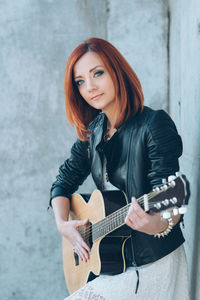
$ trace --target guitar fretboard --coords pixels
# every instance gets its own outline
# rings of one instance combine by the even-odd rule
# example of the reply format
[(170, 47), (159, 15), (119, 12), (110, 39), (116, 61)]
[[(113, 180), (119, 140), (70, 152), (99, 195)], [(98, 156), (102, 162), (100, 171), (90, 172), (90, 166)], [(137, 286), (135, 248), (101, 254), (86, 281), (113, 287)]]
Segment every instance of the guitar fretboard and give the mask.
[[(114, 212), (98, 222), (92, 225), (92, 240), (94, 241), (101, 237), (102, 237), (110, 233), (125, 224), (125, 218), (128, 212), (129, 206), (130, 208), (131, 203), (130, 203), (125, 206)], [(149, 203), (149, 200), (153, 198), (157, 195), (164, 193), (161, 189), (160, 191), (154, 191), (144, 195), (137, 199), (137, 200), (141, 207), (146, 211), (150, 209), (154, 206), (154, 202)]]
[[(172, 207), (176, 206), (180, 207), (183, 204), (188, 202), (188, 198), (186, 199), (187, 192), (185, 186), (185, 180), (181, 177), (177, 177), (175, 185), (174, 181), (168, 183), (168, 186), (162, 185), (157, 190), (157, 188), (148, 194), (146, 194), (139, 198), (137, 200), (140, 206), (147, 212), (151, 210), (156, 212), (167, 209), (168, 207)], [(113, 231), (119, 228), (125, 224), (125, 218), (128, 212), (131, 203), (126, 205), (115, 211), (101, 220), (93, 224), (90, 224), (89, 228), (87, 227), (83, 230), (81, 234), (84, 240), (88, 240), (89, 239), (92, 243), (98, 239), (107, 235)], [(175, 197), (179, 195), (178, 199), (172, 197)]]
[(92, 240), (94, 241), (103, 236), (108, 234), (118, 228), (125, 224), (125, 218), (127, 214), (129, 208), (131, 204), (129, 204), (125, 206), (111, 214), (102, 220), (92, 225)]

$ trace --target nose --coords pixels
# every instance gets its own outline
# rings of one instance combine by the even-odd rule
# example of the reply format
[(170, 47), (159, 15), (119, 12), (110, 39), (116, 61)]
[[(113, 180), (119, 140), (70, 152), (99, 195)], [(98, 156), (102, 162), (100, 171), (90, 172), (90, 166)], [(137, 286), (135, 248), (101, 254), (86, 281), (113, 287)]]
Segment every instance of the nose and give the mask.
[(93, 80), (92, 79), (88, 79), (86, 82), (86, 87), (88, 92), (92, 91), (97, 89), (97, 87)]

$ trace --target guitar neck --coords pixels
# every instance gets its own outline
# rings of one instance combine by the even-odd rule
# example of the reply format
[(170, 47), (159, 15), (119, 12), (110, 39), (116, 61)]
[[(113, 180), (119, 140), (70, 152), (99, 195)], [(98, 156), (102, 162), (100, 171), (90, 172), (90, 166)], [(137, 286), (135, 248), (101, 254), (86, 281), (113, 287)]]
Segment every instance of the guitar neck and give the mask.
[[(101, 237), (105, 236), (106, 235), (119, 228), (125, 224), (125, 218), (128, 212), (131, 203), (129, 203), (118, 210), (109, 215), (100, 221), (92, 225), (92, 240), (94, 241)], [(138, 202), (145, 211), (149, 211), (153, 206), (149, 204), (149, 200), (154, 197), (157, 193), (153, 192), (146, 194), (137, 199)]]
[[(101, 237), (105, 236), (106, 235), (119, 228), (125, 224), (125, 218), (128, 212), (131, 203), (129, 203), (118, 210), (114, 212), (98, 222), (92, 225), (92, 240), (94, 241)], [(157, 211), (157, 212), (167, 208), (168, 207), (172, 207), (174, 206), (173, 202), (169, 204), (168, 203), (166, 208), (165, 204), (164, 204), (157, 206), (159, 201), (155, 199), (161, 194), (163, 194), (163, 190), (162, 189), (159, 191), (153, 191), (148, 194), (144, 194), (144, 195), (137, 199), (137, 201), (143, 209), (147, 212), (151, 210), (153, 211)], [(153, 199), (153, 201), (149, 200)]]
[(125, 224), (125, 218), (128, 212), (128, 210), (131, 204), (129, 202), (129, 204), (114, 212), (100, 221), (92, 225), (92, 240), (94, 241), (101, 237), (102, 237), (110, 233)]
[[(128, 212), (131, 203), (129, 203), (118, 210), (109, 215), (100, 221), (92, 225), (92, 240), (94, 241), (101, 237), (102, 237), (106, 235), (119, 228), (125, 224), (125, 218)], [(137, 199), (138, 202), (145, 211), (148, 211), (151, 207), (152, 209), (152, 205), (149, 205), (149, 200), (154, 197), (157, 193), (153, 192), (146, 194)]]
[[(153, 191), (138, 198), (137, 201), (143, 209), (147, 212), (151, 211), (158, 212), (167, 209), (171, 207), (180, 207), (188, 203), (188, 201), (190, 194), (189, 183), (186, 179), (184, 175), (179, 177), (174, 180), (167, 183), (163, 185), (157, 186)], [(105, 217), (105, 218), (92, 225), (92, 240), (94, 241), (106, 235), (119, 228), (125, 224), (125, 218), (128, 212), (131, 203), (129, 203)], [(180, 209), (180, 213), (183, 213)]]

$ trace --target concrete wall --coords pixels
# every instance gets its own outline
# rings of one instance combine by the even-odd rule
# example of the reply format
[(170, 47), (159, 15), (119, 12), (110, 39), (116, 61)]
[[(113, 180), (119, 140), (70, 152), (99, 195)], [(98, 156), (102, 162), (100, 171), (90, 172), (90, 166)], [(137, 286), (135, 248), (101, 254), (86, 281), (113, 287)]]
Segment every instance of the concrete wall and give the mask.
[(195, 300), (200, 299), (200, 217), (199, 219), (200, 207), (199, 197), (200, 191), (200, 147), (199, 143), (200, 133), (200, 4), (198, 0), (182, 0), (174, 1), (169, 1), (170, 7), (170, 75), (170, 112), (177, 124), (180, 132), (183, 139), (184, 149), (183, 155), (181, 159), (181, 166), (182, 172), (186, 174), (190, 181), (191, 187), (191, 197), (188, 209), (188, 212), (185, 216), (185, 228), (184, 232), (186, 239), (185, 245), (190, 274), (191, 294), (191, 299)]
[(64, 107), (63, 84), (63, 77), (65, 65), (68, 56), (74, 47), (89, 36), (106, 37), (106, 1), (80, 1), (63, 0), (55, 1), (21, 0), (17, 1), (0, 1), (0, 59), (1, 63), (0, 74), (0, 109), (1, 129), (0, 156), (1, 178), (0, 193), (1, 197), (0, 206), (0, 299), (5, 300), (50, 299), (48, 300), (63, 299), (66, 294), (66, 289), (62, 270), (61, 253), (61, 239), (57, 232), (53, 217), (47, 213), (49, 190), (57, 172), (58, 166), (65, 158), (75, 137), (73, 130), (66, 123)]
[(109, 14), (107, 31), (108, 38), (122, 53), (137, 73), (142, 84), (145, 98), (145, 104), (155, 108), (159, 108), (168, 109), (168, 5), (167, 1), (153, 0), (130, 0), (122, 1), (118, 0), (109, 1), (109, 6), (110, 10)]
[[(18, 0), (20, 1), (0, 1), (0, 39), (1, 43), (0, 54), (1, 67), (0, 72), (1, 87), (0, 92), (1, 135), (0, 152), (1, 183), (0, 188), (0, 217), (1, 221), (0, 232), (0, 299), (4, 300), (45, 299), (51, 300), (64, 298), (67, 294), (62, 268), (61, 253), (61, 238), (57, 232), (53, 216), (46, 211), (50, 186), (56, 175), (58, 167), (69, 154), (71, 144), (76, 138), (74, 130), (67, 124), (65, 117), (63, 86), (63, 77), (65, 65), (68, 56), (75, 46), (90, 36), (96, 36), (106, 38), (114, 44), (125, 56), (137, 73), (143, 85), (146, 104), (156, 108), (168, 108), (168, 8), (167, 1), (153, 0), (123, 0), (123, 6), (120, 0), (65, 0), (55, 1), (51, 0), (35, 1)], [(82, 191), (94, 189), (90, 177), (80, 189)], [(182, 77), (185, 85), (187, 80)]]

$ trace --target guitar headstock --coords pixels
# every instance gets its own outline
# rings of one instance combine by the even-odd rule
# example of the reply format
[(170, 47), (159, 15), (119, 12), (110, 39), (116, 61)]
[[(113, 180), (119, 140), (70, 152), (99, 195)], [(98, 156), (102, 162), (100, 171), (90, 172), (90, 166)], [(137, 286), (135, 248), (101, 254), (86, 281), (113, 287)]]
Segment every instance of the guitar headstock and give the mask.
[[(188, 203), (190, 195), (190, 189), (188, 180), (187, 180), (185, 175), (182, 175), (178, 176), (169, 176), (168, 181), (161, 185), (154, 188), (152, 192), (148, 195), (144, 195), (144, 207), (145, 211), (152, 211), (156, 212), (163, 211), (169, 208), (173, 208), (173, 213), (174, 215), (183, 214), (187, 211), (186, 206)], [(164, 218), (168, 218), (168, 212), (162, 214)]]

